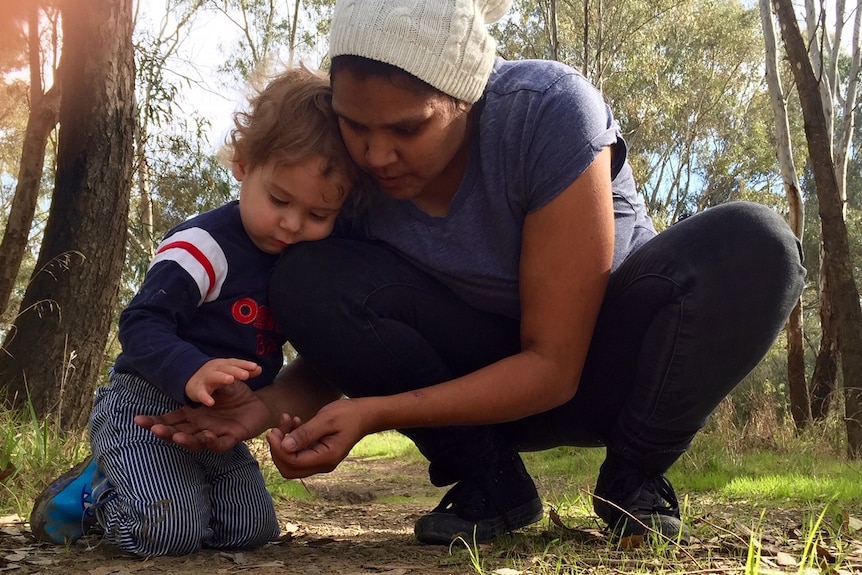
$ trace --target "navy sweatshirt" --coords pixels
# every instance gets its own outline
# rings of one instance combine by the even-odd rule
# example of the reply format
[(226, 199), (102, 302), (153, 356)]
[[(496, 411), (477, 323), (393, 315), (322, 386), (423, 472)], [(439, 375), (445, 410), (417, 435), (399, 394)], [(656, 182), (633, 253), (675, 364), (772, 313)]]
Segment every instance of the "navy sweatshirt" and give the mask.
[(122, 351), (114, 365), (114, 370), (139, 375), (180, 403), (191, 404), (185, 393), (185, 384), (203, 364), (213, 358), (235, 358), (253, 361), (262, 367), (262, 373), (246, 382), (253, 390), (268, 385), (282, 366), (285, 339), (276, 325), (268, 305), (268, 286), (272, 269), (278, 256), (265, 253), (256, 247), (246, 233), (241, 221), (238, 202), (234, 201), (192, 218), (172, 229), (160, 244), (139, 291), (119, 318), (119, 335)]

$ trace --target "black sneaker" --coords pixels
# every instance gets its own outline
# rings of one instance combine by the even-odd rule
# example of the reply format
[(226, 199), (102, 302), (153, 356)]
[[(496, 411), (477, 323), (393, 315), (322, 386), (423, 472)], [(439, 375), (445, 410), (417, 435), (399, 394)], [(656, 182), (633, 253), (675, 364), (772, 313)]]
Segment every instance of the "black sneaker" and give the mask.
[(682, 543), (688, 543), (690, 537), (686, 528), (681, 524), (678, 500), (671, 484), (664, 475), (656, 474), (649, 474), (615, 462), (609, 456), (601, 467), (593, 499), (593, 506), (596, 513), (608, 525), (608, 529), (615, 537), (624, 538), (634, 536), (644, 536), (649, 528), (671, 539), (678, 540)]
[(503, 458), (484, 475), (459, 481), (445, 495), (438, 506), (415, 522), (414, 532), (417, 539), (423, 543), (448, 545), (459, 536), (471, 543), (486, 543), (499, 536), (539, 521), (543, 515), (543, 507), (534, 483), (525, 468), (519, 455), (514, 452)]

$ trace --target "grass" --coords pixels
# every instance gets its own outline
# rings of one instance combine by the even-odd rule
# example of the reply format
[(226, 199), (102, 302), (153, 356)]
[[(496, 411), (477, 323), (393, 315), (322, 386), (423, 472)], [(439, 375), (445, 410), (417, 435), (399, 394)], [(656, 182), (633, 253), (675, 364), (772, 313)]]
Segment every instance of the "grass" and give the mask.
[(0, 487), (0, 514), (5, 515), (15, 514), (26, 517), (36, 496), (51, 480), (77, 463), (89, 453), (89, 446), (84, 433), (70, 433), (61, 432), (49, 422), (38, 420), (32, 412), (17, 413), (0, 408), (0, 427), (5, 435), (0, 442)]
[[(623, 549), (600, 535), (592, 512), (590, 494), (605, 450), (562, 447), (524, 455), (525, 463), (539, 485), (547, 509), (553, 508), (560, 521), (548, 520), (491, 545), (477, 545), (468, 541), (455, 542), (451, 548), (453, 563), (476, 574), (515, 573), (538, 575), (594, 573), (676, 573), (695, 572), (752, 574), (793, 573), (799, 575), (820, 572), (825, 555), (831, 558), (829, 573), (862, 572), (862, 480), (862, 462), (847, 461), (810, 431), (801, 437), (776, 429), (766, 431), (768, 442), (751, 435), (751, 428), (715, 427), (699, 435), (690, 451), (667, 473), (678, 493), (686, 495), (682, 502), (683, 518), (700, 542), (689, 551), (669, 541), (657, 541), (638, 549)], [(29, 414), (13, 414), (0, 410), (0, 426), (6, 434), (0, 439), (0, 515), (16, 514), (26, 518), (36, 494), (51, 480), (81, 459), (90, 451), (85, 434), (67, 434)], [(350, 457), (423, 461), (417, 449), (407, 438), (393, 431), (366, 436), (352, 451)], [(273, 495), (279, 498), (308, 498), (312, 496), (300, 481), (284, 481), (266, 460), (266, 443), (258, 439), (252, 446), (263, 462), (262, 470)], [(775, 549), (780, 549), (795, 562), (794, 566), (776, 566)]]
[(401, 434), (393, 431), (389, 431), (366, 436), (356, 444), (349, 455), (358, 458), (396, 458), (409, 461), (423, 461), (424, 459), (415, 446), (408, 438)]
[[(526, 465), (539, 484), (547, 508), (553, 508), (564, 525), (556, 525), (549, 520), (494, 545), (479, 545), (463, 539), (455, 541), (449, 550), (465, 568), (479, 575), (502, 573), (540, 575), (594, 573), (745, 573), (750, 575), (836, 573), (862, 573), (862, 532), (848, 532), (847, 523), (851, 517), (858, 522), (862, 517), (862, 462), (850, 462), (810, 438), (816, 436), (788, 437), (778, 444), (745, 437), (751, 430), (714, 429), (699, 436), (690, 450), (667, 474), (680, 494), (685, 494), (681, 503), (683, 518), (700, 541), (689, 551), (672, 541), (656, 539), (639, 549), (624, 549), (596, 536), (598, 526), (591, 510), (590, 493), (605, 450), (563, 447), (524, 455)], [(366, 438), (351, 454), (356, 457), (419, 457), (414, 445), (394, 431)], [(782, 561), (795, 564), (777, 566), (775, 551), (780, 550)]]

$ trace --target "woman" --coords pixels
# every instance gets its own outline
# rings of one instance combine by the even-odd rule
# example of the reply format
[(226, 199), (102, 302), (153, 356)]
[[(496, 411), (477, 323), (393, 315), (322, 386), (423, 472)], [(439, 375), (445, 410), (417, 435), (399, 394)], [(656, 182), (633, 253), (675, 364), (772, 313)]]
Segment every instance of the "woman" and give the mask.
[(274, 315), (302, 358), (287, 368), (279, 384), (253, 395), (240, 385), (217, 401), (216, 410), (139, 419), (157, 434), (187, 446), (221, 448), (275, 423), (280, 412), (305, 415), (333, 397), (323, 381), (350, 398), (329, 402), (307, 421), (285, 416), (268, 437), (274, 462), (286, 478), (332, 470), (363, 435), (396, 428), (411, 437), (430, 462), (430, 480), (437, 486), (454, 484), (438, 507), (415, 523), (418, 540), (446, 544), (461, 534), (481, 542), (540, 520), (543, 506), (517, 452), (563, 445), (607, 447), (595, 489), (594, 509), (615, 536), (643, 534), (647, 524), (666, 535), (685, 537), (675, 492), (663, 474), (684, 453), (710, 413), (770, 348), (801, 292), (804, 274), (798, 243), (781, 217), (761, 205), (733, 202), (693, 216), (657, 235), (637, 196), (620, 131), (600, 93), (573, 69), (554, 62), (508, 62), (495, 58), (495, 44), (484, 27), (507, 12), (511, 0), (340, 0), (334, 11), (330, 44), (333, 102), (350, 155), (376, 182), (378, 190), (345, 224), (338, 237), (287, 249), (272, 278), (270, 298)]

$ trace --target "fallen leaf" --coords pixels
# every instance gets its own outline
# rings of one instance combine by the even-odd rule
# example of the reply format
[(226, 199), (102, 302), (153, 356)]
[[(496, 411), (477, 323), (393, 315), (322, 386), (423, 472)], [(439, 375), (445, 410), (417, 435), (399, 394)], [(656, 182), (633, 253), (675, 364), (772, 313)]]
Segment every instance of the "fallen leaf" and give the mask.
[(293, 523), (287, 522), (282, 526), (282, 530), (287, 533), (292, 534), (298, 532), (300, 528), (299, 525)]
[(248, 560), (245, 554), (240, 552), (236, 553), (220, 552), (219, 555), (230, 560), (238, 565), (243, 565), (243, 566), (248, 564)]
[(25, 522), (21, 516), (16, 514), (11, 514), (13, 515), (0, 516), (0, 525), (13, 524), (21, 524)]
[(596, 540), (603, 539), (602, 535), (595, 530), (575, 528), (567, 526), (554, 508), (549, 508), (549, 518), (552, 523), (562, 529), (574, 539), (577, 541), (586, 542), (592, 540)]
[(57, 561), (52, 559), (44, 558), (28, 558), (25, 563), (40, 566), (48, 566), (57, 563)]
[(778, 565), (784, 567), (792, 567), (797, 565), (797, 562), (795, 558), (789, 554), (784, 552), (778, 552), (776, 555), (775, 560)]
[(636, 549), (640, 547), (644, 542), (644, 534), (638, 534), (620, 538), (619, 543), (619, 547), (622, 549)]
[(862, 519), (847, 515), (846, 518), (846, 523), (845, 525), (847, 533), (854, 534), (862, 530)]
[(21, 561), (27, 557), (28, 555), (26, 552), (16, 551), (11, 554), (4, 556), (3, 559), (10, 562), (17, 562)]
[(501, 568), (492, 572), (493, 575), (521, 575), (524, 573), (521, 571), (509, 568)]
[(571, 529), (563, 522), (558, 513), (554, 508), (550, 508), (549, 513), (549, 518), (552, 523), (566, 530)]
[(312, 547), (324, 546), (335, 542), (336, 540), (330, 537), (321, 537), (319, 538), (309, 539), (305, 544)]
[(836, 558), (829, 549), (824, 546), (818, 543), (816, 547), (816, 552), (818, 557), (830, 563), (834, 563), (836, 560)]

